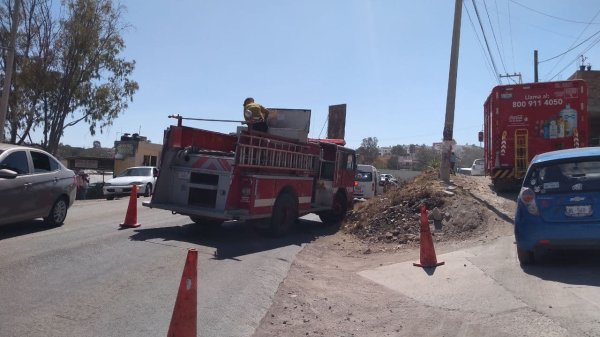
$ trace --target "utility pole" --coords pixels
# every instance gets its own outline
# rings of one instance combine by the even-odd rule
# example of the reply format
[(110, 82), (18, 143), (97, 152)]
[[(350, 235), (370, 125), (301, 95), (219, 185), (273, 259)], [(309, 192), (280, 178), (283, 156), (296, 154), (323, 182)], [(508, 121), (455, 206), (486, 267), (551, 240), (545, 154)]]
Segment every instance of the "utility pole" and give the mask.
[(522, 84), (522, 77), (521, 73), (516, 74), (518, 73), (511, 74), (513, 75), (507, 73), (506, 75), (499, 74), (499, 78), (507, 78), (518, 77), (519, 79), (519, 84)]
[(462, 0), (456, 0), (455, 5), (454, 22), (452, 39), (450, 64), (447, 96), (445, 122), (444, 126), (443, 135), (442, 158), (440, 172), (440, 177), (444, 182), (449, 183), (450, 181), (450, 158), (452, 149), (455, 103), (458, 60), (459, 54), (460, 31), (462, 11)]
[(6, 66), (2, 95), (0, 99), (0, 142), (5, 142), (5, 124), (8, 107), (9, 94), (11, 85), (11, 79), (13, 71), (14, 57), (16, 49), (16, 36), (18, 25), (20, 6), (20, 0), (15, 0), (12, 16), (12, 22), (9, 41), (9, 45)]
[(538, 50), (534, 50), (534, 83), (537, 83), (538, 81)]

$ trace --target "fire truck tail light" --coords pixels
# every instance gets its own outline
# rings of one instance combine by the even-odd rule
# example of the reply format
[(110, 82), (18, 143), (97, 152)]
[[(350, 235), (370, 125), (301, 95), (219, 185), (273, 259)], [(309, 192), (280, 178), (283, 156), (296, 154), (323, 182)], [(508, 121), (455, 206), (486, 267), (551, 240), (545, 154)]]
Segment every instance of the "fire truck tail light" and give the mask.
[(356, 188), (359, 184), (357, 181), (354, 181), (354, 185)]

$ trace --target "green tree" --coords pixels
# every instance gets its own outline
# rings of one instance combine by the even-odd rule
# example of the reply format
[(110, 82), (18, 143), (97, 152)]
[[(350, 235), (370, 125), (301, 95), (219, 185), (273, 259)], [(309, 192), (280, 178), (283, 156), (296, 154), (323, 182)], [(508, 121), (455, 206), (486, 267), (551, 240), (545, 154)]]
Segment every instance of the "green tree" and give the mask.
[(415, 169), (421, 171), (432, 168), (439, 168), (441, 158), (440, 157), (440, 153), (431, 147), (425, 146), (424, 144), (420, 146), (415, 146), (415, 158), (416, 162), (415, 165)]
[[(91, 136), (112, 124), (113, 120), (126, 109), (139, 87), (130, 77), (134, 70), (135, 62), (126, 60), (118, 55), (126, 48), (121, 33), (128, 27), (121, 22), (123, 7), (113, 5), (112, 0), (66, 0), (61, 3), (61, 11), (50, 11), (51, 1), (24, 0), (25, 19), (20, 28), (19, 57), (16, 75), (15, 98), (10, 100), (9, 125), (10, 142), (19, 143), (31, 138), (31, 133), (38, 128), (42, 129), (41, 145), (51, 153), (55, 153), (66, 129), (82, 122), (88, 124)], [(51, 13), (63, 13), (57, 18), (52, 17)]]
[(408, 152), (404, 146), (400, 145), (396, 145), (392, 147), (391, 150), (392, 155), (400, 156), (404, 156), (408, 155)]
[(466, 145), (461, 147), (460, 155), (459, 153), (458, 155), (460, 159), (457, 164), (457, 167), (471, 167), (474, 161), (475, 160), (484, 158), (484, 152), (483, 148), (475, 145)]
[(380, 154), (378, 146), (378, 139), (375, 137), (369, 137), (363, 139), (360, 147), (356, 150), (358, 158), (358, 163), (363, 164), (367, 164), (372, 165), (374, 162)]
[(387, 164), (387, 168), (395, 170), (400, 168), (399, 161), (398, 163), (399, 157), (395, 155), (392, 155), (388, 160)]

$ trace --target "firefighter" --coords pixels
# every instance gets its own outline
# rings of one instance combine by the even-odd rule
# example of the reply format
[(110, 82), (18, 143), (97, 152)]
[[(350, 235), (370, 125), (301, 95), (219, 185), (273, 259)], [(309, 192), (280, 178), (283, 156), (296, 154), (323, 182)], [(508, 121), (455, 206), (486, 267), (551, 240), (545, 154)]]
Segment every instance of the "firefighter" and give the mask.
[(244, 117), (249, 126), (254, 130), (263, 132), (267, 132), (268, 129), (267, 120), (269, 114), (269, 110), (264, 107), (260, 104), (255, 102), (252, 97), (249, 97), (244, 100)]

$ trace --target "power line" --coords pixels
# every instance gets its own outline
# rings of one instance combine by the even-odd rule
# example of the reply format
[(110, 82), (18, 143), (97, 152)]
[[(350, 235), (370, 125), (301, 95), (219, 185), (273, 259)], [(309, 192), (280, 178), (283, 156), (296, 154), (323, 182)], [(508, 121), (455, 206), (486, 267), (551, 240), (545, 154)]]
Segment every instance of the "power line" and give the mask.
[(541, 61), (537, 62), (539, 63), (543, 63), (549, 61), (550, 61), (566, 54), (578, 47), (580, 46), (591, 39), (595, 36), (599, 34), (600, 34), (600, 30), (598, 31), (584, 40), (580, 43), (576, 45), (562, 53), (548, 59)]
[(485, 11), (490, 25), (490, 29), (492, 33), (499, 56), (504, 72), (507, 72), (505, 64), (503, 58), (502, 53), (498, 44), (498, 40), (497, 40), (493, 26), (486, 3), (487, 2), (483, 1)]
[(492, 54), (487, 39), (484, 28), (483, 27), (479, 13), (479, 12), (476, 5), (475, 0), (472, 0), (472, 3), (477, 16), (478, 21), (481, 29), (490, 59), (495, 73), (496, 80), (497, 80), (499, 84), (501, 83), (499, 78), (498, 75), (498, 71)]
[[(574, 45), (581, 37), (584, 33), (590, 26), (589, 23), (581, 32), (573, 42), (569, 48), (569, 49), (576, 48), (577, 46), (574, 47)], [(566, 52), (562, 54), (560, 58), (554, 65), (551, 69), (552, 70), (548, 71), (547, 76), (553, 72), (556, 67), (562, 60)], [(593, 21), (600, 13), (600, 8), (592, 18)], [(584, 40), (582, 43), (583, 43), (586, 41)]]
[(466, 5), (467, 4), (463, 2), (463, 7), (464, 7), (476, 37), (479, 45), (484, 56), (486, 63), (488, 69), (494, 77), (498, 76), (495, 74), (489, 59), (488, 58), (486, 54), (485, 49), (482, 43), (480, 38), (469, 11)]
[[(555, 75), (551, 78), (550, 79), (549, 81), (551, 81), (564, 71), (564, 70), (570, 66), (574, 63), (578, 61), (578, 60), (581, 55), (579, 55), (576, 57), (569, 63), (563, 68)], [(600, 42), (600, 37), (597, 38), (597, 39), (593, 41), (593, 43), (584, 50), (581, 54), (583, 54), (588, 51)]]
[(512, 23), (510, 7), (510, 2), (507, 2), (508, 15), (509, 25), (509, 33), (511, 46), (512, 60), (513, 64), (513, 68), (514, 68), (516, 63), (515, 61), (515, 57), (513, 41), (512, 27)]
[(545, 13), (522, 4), (514, 0), (510, 0), (510, 2), (534, 12), (539, 14), (545, 16), (558, 20), (566, 22), (582, 24), (600, 24), (600, 22), (587, 22), (575, 20), (566, 19), (552, 15)]

